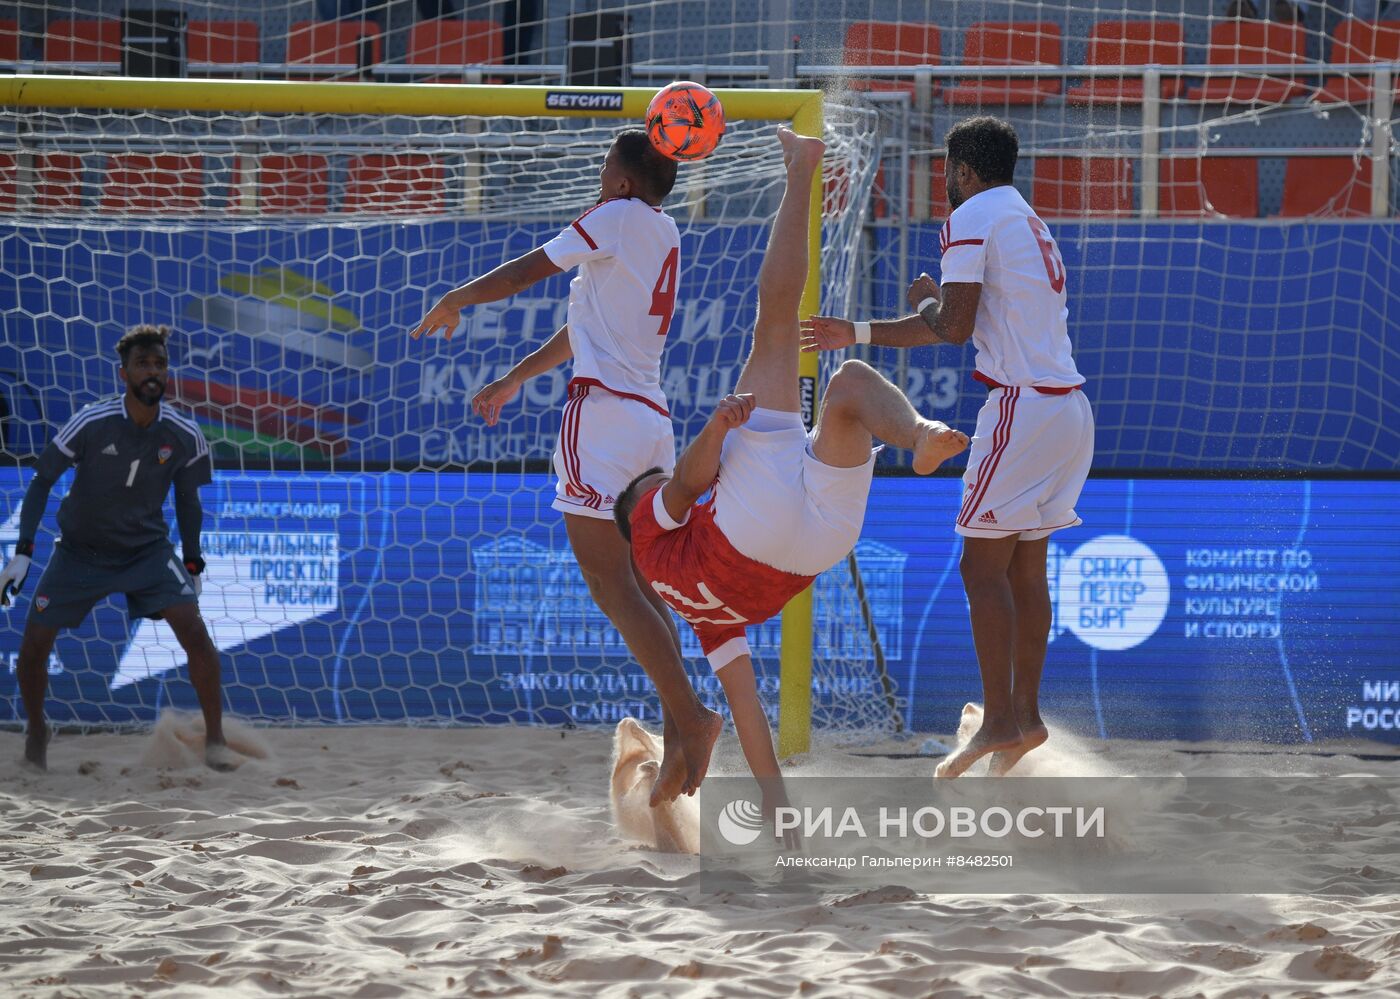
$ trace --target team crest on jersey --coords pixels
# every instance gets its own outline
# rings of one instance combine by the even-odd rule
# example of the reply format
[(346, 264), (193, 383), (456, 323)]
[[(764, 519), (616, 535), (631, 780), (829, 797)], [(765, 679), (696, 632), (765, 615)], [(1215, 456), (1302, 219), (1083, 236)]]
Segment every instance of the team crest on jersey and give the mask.
[(42, 612), (46, 609), (50, 602), (50, 600), (47, 596), (39, 595), (35, 599), (35, 605), (38, 610)]
[(160, 446), (158, 453), (158, 460), (160, 464), (164, 464), (173, 454), (173, 449), (169, 444)]

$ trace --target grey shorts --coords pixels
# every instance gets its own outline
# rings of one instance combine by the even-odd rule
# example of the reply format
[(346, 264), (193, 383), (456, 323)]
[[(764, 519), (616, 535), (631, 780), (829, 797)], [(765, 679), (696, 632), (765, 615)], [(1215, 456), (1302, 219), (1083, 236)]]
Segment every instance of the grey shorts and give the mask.
[(125, 594), (130, 619), (160, 618), (165, 610), (173, 605), (197, 602), (192, 579), (169, 544), (156, 544), (135, 553), (125, 562), (110, 563), (89, 559), (59, 543), (41, 577), (30, 602), (29, 620), (51, 628), (72, 628), (80, 624), (98, 601), (116, 593)]

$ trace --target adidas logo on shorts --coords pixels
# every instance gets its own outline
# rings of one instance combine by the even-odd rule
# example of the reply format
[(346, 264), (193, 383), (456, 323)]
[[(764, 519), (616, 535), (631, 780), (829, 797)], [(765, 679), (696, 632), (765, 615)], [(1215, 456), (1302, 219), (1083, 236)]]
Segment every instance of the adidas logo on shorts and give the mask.
[(100, 452), (104, 455), (116, 456), (118, 452), (114, 444), (109, 444)]
[(989, 510), (978, 518), (978, 524), (996, 525), (998, 523), (993, 511)]

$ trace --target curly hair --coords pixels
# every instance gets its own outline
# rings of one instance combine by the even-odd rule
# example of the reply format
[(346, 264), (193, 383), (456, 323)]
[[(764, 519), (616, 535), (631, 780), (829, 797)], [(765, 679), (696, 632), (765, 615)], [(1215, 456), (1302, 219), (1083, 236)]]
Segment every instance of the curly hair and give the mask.
[(166, 347), (171, 332), (169, 327), (165, 325), (139, 324), (129, 329), (118, 342), (116, 348), (122, 367), (126, 366), (131, 351), (137, 347), (154, 346)]

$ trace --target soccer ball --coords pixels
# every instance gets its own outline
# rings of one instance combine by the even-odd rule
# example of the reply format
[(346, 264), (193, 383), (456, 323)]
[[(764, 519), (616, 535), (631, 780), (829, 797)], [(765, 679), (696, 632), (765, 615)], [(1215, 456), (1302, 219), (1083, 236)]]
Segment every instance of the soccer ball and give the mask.
[(718, 98), (704, 86), (694, 82), (682, 81), (667, 85), (654, 96), (646, 112), (646, 131), (654, 147), (665, 156), (683, 162), (700, 160), (712, 153), (719, 143), (725, 131), (724, 113)]

